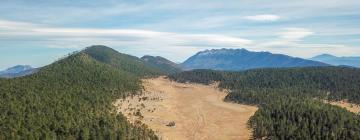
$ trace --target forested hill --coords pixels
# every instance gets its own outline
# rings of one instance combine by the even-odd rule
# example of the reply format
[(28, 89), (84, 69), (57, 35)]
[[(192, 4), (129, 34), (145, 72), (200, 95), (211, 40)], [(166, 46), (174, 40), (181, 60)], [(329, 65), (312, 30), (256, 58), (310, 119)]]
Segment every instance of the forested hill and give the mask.
[(128, 72), (134, 74), (138, 76), (142, 76), (157, 75), (165, 73), (161, 71), (161, 70), (151, 66), (147, 65), (144, 61), (137, 57), (117, 52), (117, 51), (111, 48), (101, 45), (95, 45), (87, 48), (82, 51), (80, 51), (103, 63), (109, 64), (110, 65), (120, 70)]
[(255, 105), (259, 106), (259, 110), (255, 114), (249, 121), (249, 125), (253, 130), (253, 139), (262, 139), (266, 138), (273, 139), (297, 139), (301, 140), (308, 139), (314, 140), (333, 139), (343, 140), (344, 139), (360, 139), (360, 116), (350, 112), (342, 108), (323, 103), (321, 99), (338, 100), (347, 100), (354, 103), (360, 104), (360, 69), (355, 68), (335, 67), (310, 67), (308, 68), (257, 69), (240, 72), (230, 72), (207, 70), (200, 70), (188, 71), (176, 74), (170, 75), (169, 78), (180, 82), (194, 82), (208, 84), (214, 81), (220, 81), (219, 87), (229, 89), (230, 93), (225, 98), (226, 101)]
[(160, 56), (152, 56), (146, 55), (140, 58), (147, 63), (148, 65), (159, 69), (165, 73), (171, 74), (174, 73), (181, 72), (182, 70), (180, 66), (180, 65), (177, 64)]
[(301, 94), (311, 96), (325, 96), (332, 100), (341, 100), (346, 99), (351, 102), (360, 104), (360, 69), (356, 68), (340, 67), (309, 67), (305, 68), (280, 68), (258, 69), (250, 70), (239, 72), (230, 72), (207, 70), (200, 70), (188, 71), (168, 76), (174, 80), (182, 82), (196, 82), (208, 84), (213, 81), (221, 81), (220, 87), (223, 88), (238, 90), (244, 90), (267, 94), (271, 90), (279, 92), (282, 91), (287, 92), (288, 94), (301, 92)]
[(126, 56), (122, 57), (112, 53), (105, 56), (95, 52), (94, 49), (99, 52), (109, 52), (96, 47), (84, 51), (73, 54), (50, 65), (43, 67), (35, 74), (19, 78), (9, 79), (0, 79), (0, 139), (158, 139), (152, 131), (142, 124), (130, 124), (125, 117), (120, 114), (113, 113), (111, 104), (115, 99), (125, 97), (131, 94), (136, 94), (141, 88), (139, 76), (154, 75), (156, 71), (139, 64), (134, 64), (130, 57)]

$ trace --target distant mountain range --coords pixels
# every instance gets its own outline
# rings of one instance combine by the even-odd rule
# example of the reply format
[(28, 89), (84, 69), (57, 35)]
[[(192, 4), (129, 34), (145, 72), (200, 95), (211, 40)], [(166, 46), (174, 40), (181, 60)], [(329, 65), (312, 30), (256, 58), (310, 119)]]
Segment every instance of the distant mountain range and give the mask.
[(360, 57), (354, 57), (356, 56), (350, 57), (338, 57), (333, 55), (327, 54), (323, 54), (315, 56), (309, 59), (313, 60), (318, 61), (326, 63), (333, 65), (343, 65), (356, 67), (360, 67)]
[(3, 71), (0, 71), (0, 77), (5, 78), (10, 78), (19, 77), (31, 74), (37, 71), (38, 70), (28, 65), (17, 65), (12, 67), (11, 67)]
[(188, 70), (193, 69), (204, 69), (227, 70), (243, 70), (257, 68), (268, 68), (289, 67), (297, 67), (320, 66), (328, 66), (330, 65), (325, 63), (293, 57), (281, 54), (273, 54), (269, 52), (255, 52), (249, 51), (245, 49), (213, 49), (211, 50), (207, 50), (199, 52), (185, 61), (181, 65), (184, 69)]
[[(338, 57), (328, 54), (324, 54), (313, 57), (309, 60), (280, 54), (275, 54), (268, 52), (254, 52), (243, 49), (216, 49), (201, 51), (192, 56), (182, 63), (180, 65), (160, 56), (152, 56), (146, 55), (140, 58), (126, 54), (120, 53), (113, 49), (102, 45), (96, 45), (87, 48), (81, 51), (96, 60), (113, 66), (126, 72), (130, 72), (139, 76), (144, 75), (164, 73), (168, 74), (180, 72), (184, 70), (199, 69), (228, 70), (234, 71), (258, 68), (270, 68), (293, 67), (327, 66), (334, 65), (360, 67), (360, 57)], [(0, 77), (10, 78), (28, 75), (38, 71), (30, 66), (26, 65), (18, 65), (0, 72)]]

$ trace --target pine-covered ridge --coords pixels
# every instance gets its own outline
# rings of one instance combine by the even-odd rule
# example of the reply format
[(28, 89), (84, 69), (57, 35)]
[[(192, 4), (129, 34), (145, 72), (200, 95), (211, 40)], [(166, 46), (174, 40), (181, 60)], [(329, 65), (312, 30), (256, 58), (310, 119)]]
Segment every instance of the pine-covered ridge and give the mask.
[(90, 56), (96, 60), (103, 63), (108, 64), (114, 67), (123, 71), (128, 72), (137, 76), (143, 76), (156, 75), (163, 74), (163, 72), (159, 69), (150, 66), (146, 64), (146, 62), (137, 57), (126, 54), (120, 53), (117, 51), (111, 48), (101, 45), (96, 45), (89, 47), (81, 51), (82, 52)]
[(360, 69), (356, 68), (340, 67), (317, 67), (295, 68), (278, 68), (258, 69), (235, 72), (231, 72), (207, 70), (198, 70), (188, 71), (171, 75), (169, 77), (175, 81), (184, 82), (194, 82), (208, 84), (214, 81), (220, 81), (220, 88), (231, 89), (232, 93), (226, 98), (236, 98), (245, 94), (251, 95), (252, 94), (267, 94), (272, 93), (269, 91), (279, 92), (289, 94), (304, 95), (314, 97), (323, 97), (332, 100), (347, 100), (352, 103), (360, 104)]
[(37, 73), (23, 77), (11, 79), (0, 79), (0, 120), (0, 139), (158, 139), (152, 130), (141, 124), (130, 124), (122, 114), (114, 114), (112, 103), (115, 99), (124, 98), (132, 94), (137, 94), (142, 88), (139, 79), (143, 76), (153, 75), (159, 73), (161, 73), (145, 66), (128, 56), (121, 57), (116, 52), (112, 52), (105, 56), (101, 53), (110, 51), (101, 49), (103, 48), (91, 47), (79, 52), (78, 52), (42, 68)]
[(170, 79), (180, 82), (193, 82), (207, 84), (217, 81), (221, 82), (218, 87), (230, 90), (230, 92), (225, 98), (226, 101), (255, 105), (259, 106), (259, 110), (255, 114), (249, 121), (249, 125), (253, 130), (253, 139), (265, 139), (263, 138), (275, 139), (360, 139), (360, 116), (350, 112), (342, 108), (323, 103), (322, 99), (333, 100), (347, 100), (350, 102), (360, 104), (360, 69), (344, 67), (309, 67), (307, 68), (288, 68), (258, 69), (239, 72), (230, 72), (207, 70), (195, 70), (174, 74), (169, 76)]

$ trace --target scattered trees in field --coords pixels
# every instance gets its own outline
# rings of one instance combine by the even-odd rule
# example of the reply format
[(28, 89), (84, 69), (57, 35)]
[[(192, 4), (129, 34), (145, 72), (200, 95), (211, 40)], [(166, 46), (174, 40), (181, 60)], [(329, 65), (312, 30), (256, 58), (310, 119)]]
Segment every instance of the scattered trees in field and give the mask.
[(198, 83), (209, 84), (215, 81), (220, 82), (219, 87), (231, 91), (225, 98), (226, 101), (255, 105), (259, 106), (259, 110), (255, 114), (249, 121), (249, 125), (253, 131), (253, 139), (298, 139), (300, 140), (309, 139), (313, 140), (318, 139), (360, 139), (360, 119), (359, 115), (350, 112), (342, 108), (320, 102), (324, 99), (331, 100), (347, 100), (350, 102), (360, 104), (360, 69), (356, 68), (332, 67), (310, 67), (306, 68), (287, 68), (259, 69), (236, 72), (231, 72), (207, 70), (200, 70), (188, 71), (168, 76), (171, 79), (180, 82), (194, 82)]

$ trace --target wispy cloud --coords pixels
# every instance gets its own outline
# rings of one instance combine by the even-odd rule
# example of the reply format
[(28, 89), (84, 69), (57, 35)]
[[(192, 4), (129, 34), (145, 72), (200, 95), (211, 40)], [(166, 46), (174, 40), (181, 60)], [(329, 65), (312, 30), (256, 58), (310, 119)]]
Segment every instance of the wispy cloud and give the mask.
[(281, 17), (277, 15), (268, 14), (264, 14), (262, 15), (246, 16), (244, 18), (249, 20), (258, 21), (276, 21), (280, 19)]
[[(196, 52), (199, 51), (210, 48), (221, 48), (225, 47), (242, 48), (246, 46), (250, 46), (254, 42), (251, 40), (229, 35), (219, 34), (204, 34), (167, 32), (139, 29), (130, 29), (94, 28), (69, 28), (23, 22), (19, 22), (6, 20), (0, 20), (0, 44), (9, 44), (7, 46), (15, 46), (29, 47), (38, 46), (45, 47), (52, 49), (77, 50), (91, 45), (98, 44), (106, 45), (114, 48), (122, 52), (138, 56), (147, 55), (160, 55), (174, 61), (182, 61)], [(50, 58), (46, 63), (50, 63)], [(0, 48), (5, 46), (0, 46)]]
[(262, 42), (255, 44), (259, 47), (268, 47), (272, 48), (276, 47), (277, 48), (290, 47), (297, 46), (300, 41), (306, 37), (307, 37), (315, 33), (309, 29), (303, 28), (298, 28), (292, 27), (290, 28), (284, 28), (278, 33), (274, 33), (277, 34), (277, 37), (269, 41), (265, 42)]
[(316, 34), (315, 32), (309, 29), (305, 28), (291, 27), (284, 28), (278, 33), (276, 33), (277, 37), (272, 40), (263, 42), (258, 42), (254, 45), (253, 50), (261, 51), (265, 50), (270, 51), (276, 53), (286, 54), (288, 55), (309, 58), (319, 54), (326, 53), (335, 54), (340, 56), (346, 54), (347, 56), (356, 55), (360, 52), (360, 47), (352, 46), (341, 44), (316, 43), (306, 43), (303, 41), (305, 38)]
[[(261, 51), (265, 50), (297, 56), (306, 57), (315, 53), (325, 52), (340, 55), (359, 55), (360, 43), (358, 39), (360, 34), (359, 0), (331, 0), (323, 1), (305, 0), (299, 1), (275, 0), (266, 3), (255, 0), (232, 0), (220, 1), (198, 0), (171, 0), (132, 1), (106, 0), (99, 1), (95, 0), (79, 1), (69, 0), (53, 1), (55, 0), (41, 2), (25, 0), (2, 0), (0, 4), (0, 49), (8, 48), (8, 52), (16, 52), (23, 47), (29, 49), (41, 46), (41, 51), (56, 50), (64, 50), (60, 54), (70, 50), (75, 50), (89, 45), (98, 44), (108, 45), (122, 52), (140, 56), (144, 54), (161, 55), (176, 61), (182, 61), (197, 51), (212, 48), (244, 48)], [(6, 60), (0, 53), (0, 60), (13, 62), (13, 58)], [(24, 53), (23, 58), (32, 57), (33, 53)]]
[(280, 32), (276, 33), (277, 37), (269, 41), (263, 42), (259, 42), (255, 45), (259, 47), (276, 48), (284, 48), (298, 46), (299, 42), (300, 42), (305, 38), (315, 33), (309, 29), (303, 28), (289, 27), (291, 28), (283, 28)]
[(306, 37), (314, 34), (315, 33), (310, 30), (311, 29), (299, 28), (286, 28), (282, 30), (284, 30), (284, 31), (280, 33), (280, 37), (283, 39), (287, 40), (288, 41), (298, 41)]
[[(278, 33), (272, 32), (277, 37), (267, 41), (256, 41), (229, 35), (219, 34), (199, 34), (183, 33), (167, 32), (139, 29), (114, 29), (92, 28), (68, 28), (29, 23), (4, 20), (0, 20), (0, 39), (19, 41), (26, 39), (28, 42), (33, 40), (42, 46), (52, 48), (81, 48), (95, 44), (103, 44), (115, 47), (125, 52), (132, 50), (140, 55), (147, 54), (151, 54), (162, 55), (173, 60), (182, 60), (196, 52), (204, 49), (213, 48), (244, 48), (261, 51), (265, 50), (297, 56), (307, 56), (320, 53), (325, 50), (332, 50), (327, 52), (338, 55), (335, 51), (342, 47), (343, 53), (353, 54), (358, 48), (339, 44), (303, 43), (304, 38), (317, 34), (309, 28), (289, 27), (280, 29)], [(174, 57), (173, 53), (180, 53)]]
[(280, 42), (270, 42), (257, 45), (255, 46), (253, 50), (260, 51), (265, 51), (263, 50), (269, 51), (275, 53), (286, 54), (291, 56), (295, 56), (305, 58), (309, 58), (320, 54), (327, 53), (336, 55), (341, 56), (356, 56), (360, 54), (356, 53), (360, 51), (360, 47), (358, 46), (351, 46), (340, 44), (313, 44), (309, 43), (289, 42), (284, 42), (278, 41)]

